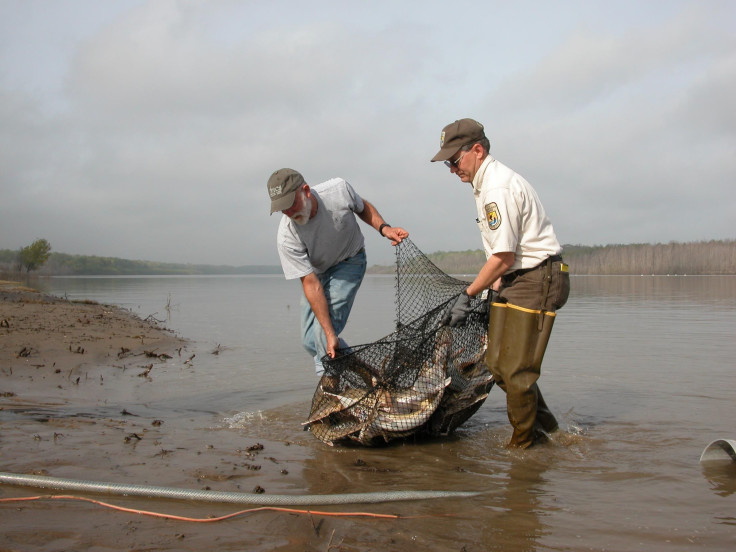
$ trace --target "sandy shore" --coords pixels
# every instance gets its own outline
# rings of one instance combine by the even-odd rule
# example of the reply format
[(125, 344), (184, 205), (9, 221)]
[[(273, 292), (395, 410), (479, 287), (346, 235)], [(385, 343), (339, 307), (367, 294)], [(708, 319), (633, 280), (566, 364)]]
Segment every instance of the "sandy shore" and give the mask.
[[(0, 472), (49, 476), (90, 481), (257, 493), (303, 493), (306, 460), (314, 439), (293, 422), (301, 413), (287, 413), (294, 435), (274, 440), (267, 434), (258, 436), (227, 428), (194, 427), (188, 418), (154, 418), (156, 401), (198, 390), (177, 386), (180, 373), (197, 374), (195, 348), (189, 341), (122, 308), (90, 302), (72, 302), (40, 293), (16, 283), (0, 281)], [(243, 507), (59, 491), (0, 484), (0, 552), (20, 550), (327, 550), (333, 545), (334, 531), (355, 532), (354, 520), (336, 520), (327, 527), (311, 516), (266, 511), (221, 523), (196, 523), (118, 512), (76, 499), (49, 500), (49, 494), (81, 496), (129, 508), (202, 519), (233, 513)], [(46, 497), (28, 502), (16, 502), (20, 497)], [(370, 519), (360, 531), (373, 533)], [(323, 476), (321, 469), (312, 476), (320, 480)]]
[[(40, 293), (12, 282), (0, 281), (0, 472), (41, 475), (96, 481), (109, 481), (195, 488), (218, 488), (237, 491), (231, 477), (235, 460), (249, 460), (249, 453), (232, 446), (233, 432), (216, 433), (187, 442), (182, 435), (182, 423), (175, 420), (156, 420), (138, 413), (141, 394), (171, 384), (164, 371), (193, 370), (188, 342), (155, 322), (143, 320), (122, 308), (90, 302), (73, 302)], [(190, 532), (190, 525), (129, 514), (122, 514), (77, 501), (36, 501), (32, 503), (0, 502), (0, 550), (56, 550), (213, 549), (207, 543), (223, 537), (225, 541), (245, 543), (252, 540), (240, 530), (227, 537), (210, 523)], [(181, 504), (165, 502), (151, 504), (130, 499), (93, 494), (84, 496), (129, 507), (202, 516), (202, 506), (186, 512)], [(0, 485), (0, 500), (50, 494), (47, 490)], [(214, 509), (216, 515), (238, 509), (224, 506)], [(127, 401), (139, 400), (137, 408), (127, 406)], [(245, 490), (256, 484), (246, 479)], [(242, 469), (247, 474), (260, 473)]]
[[(34, 290), (0, 280), (0, 365), (4, 377), (2, 382), (4, 398), (13, 392), (20, 402), (31, 396), (54, 396), (66, 385), (73, 384), (77, 378), (89, 377), (90, 373), (101, 366), (119, 364), (128, 359), (144, 357), (156, 363), (180, 354), (187, 342), (160, 326), (154, 321), (145, 321), (120, 308), (91, 302), (73, 302), (39, 293)], [(32, 387), (22, 382), (26, 379), (33, 379)]]

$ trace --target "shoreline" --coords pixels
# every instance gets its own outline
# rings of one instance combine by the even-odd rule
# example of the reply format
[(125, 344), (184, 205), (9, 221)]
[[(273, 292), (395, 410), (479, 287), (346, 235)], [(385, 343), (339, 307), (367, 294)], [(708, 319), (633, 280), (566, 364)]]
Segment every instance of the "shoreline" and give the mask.
[(70, 382), (82, 377), (103, 376), (104, 369), (123, 365), (131, 359), (143, 357), (149, 362), (158, 363), (182, 354), (189, 342), (151, 321), (141, 319), (135, 314), (120, 307), (89, 301), (72, 301), (46, 294), (14, 282), (0, 281), (0, 396), (4, 399), (0, 405), (0, 410), (10, 407), (7, 398), (23, 401), (28, 396), (51, 399), (63, 395), (65, 385), (58, 375), (64, 376)]
[[(310, 449), (297, 440), (312, 439), (298, 428), (291, 433), (296, 439), (273, 438), (266, 430), (213, 425), (210, 416), (187, 410), (186, 400), (203, 392), (190, 384), (201, 374), (195, 359), (196, 343), (121, 307), (88, 301), (71, 301), (34, 290), (18, 283), (0, 280), (0, 473), (46, 476), (107, 484), (131, 484), (248, 493), (291, 494), (305, 486), (302, 470)], [(243, 519), (236, 524), (192, 524), (156, 519), (156, 512), (197, 517), (209, 517), (232, 513), (233, 505), (90, 493), (93, 500), (154, 512), (153, 517), (124, 512), (113, 516), (108, 509), (81, 503), (50, 489), (0, 484), (0, 550), (82, 550), (196, 550), (211, 549), (214, 542), (230, 543), (238, 549), (262, 549), (257, 543), (281, 541), (283, 535), (296, 534), (297, 542), (310, 539), (303, 526), (309, 519), (274, 514), (270, 520), (268, 536), (263, 535), (261, 516)], [(56, 494), (62, 500), (48, 500)]]

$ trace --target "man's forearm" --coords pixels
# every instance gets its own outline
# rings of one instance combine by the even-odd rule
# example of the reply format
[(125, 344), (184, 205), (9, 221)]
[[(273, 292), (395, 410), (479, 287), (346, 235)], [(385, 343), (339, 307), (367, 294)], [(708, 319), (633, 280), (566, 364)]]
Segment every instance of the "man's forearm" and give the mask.
[(357, 215), (361, 218), (361, 220), (378, 231), (379, 228), (385, 221), (376, 208), (373, 204), (368, 201), (364, 199), (363, 201), (364, 205), (364, 208), (362, 212)]
[(305, 296), (316, 318), (329, 341), (330, 337), (336, 335), (329, 314), (329, 309), (325, 295), (321, 283), (314, 273), (310, 274), (302, 278), (302, 283)]
[(515, 254), (511, 252), (505, 252), (491, 255), (479, 272), (475, 279), (468, 287), (466, 291), (469, 295), (474, 296), (486, 289), (490, 289), (495, 282), (514, 264)]
[(408, 237), (409, 233), (404, 229), (400, 227), (393, 227), (385, 221), (373, 204), (364, 199), (364, 210), (358, 215), (364, 222), (372, 227), (384, 237), (390, 240), (394, 246), (400, 243), (404, 239)]

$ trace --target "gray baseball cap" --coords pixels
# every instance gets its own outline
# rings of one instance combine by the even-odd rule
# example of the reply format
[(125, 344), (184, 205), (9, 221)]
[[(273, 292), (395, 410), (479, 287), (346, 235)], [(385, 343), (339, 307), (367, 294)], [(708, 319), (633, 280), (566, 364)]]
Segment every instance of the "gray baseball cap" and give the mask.
[(464, 118), (447, 125), (443, 128), (440, 141), (440, 150), (431, 160), (432, 162), (449, 160), (464, 146), (476, 143), (486, 138), (483, 125), (475, 120), (468, 118)]
[(271, 205), (270, 214), (288, 209), (294, 203), (296, 192), (305, 182), (303, 177), (299, 172), (285, 167), (274, 172), (270, 177), (267, 184), (268, 192), (271, 199)]

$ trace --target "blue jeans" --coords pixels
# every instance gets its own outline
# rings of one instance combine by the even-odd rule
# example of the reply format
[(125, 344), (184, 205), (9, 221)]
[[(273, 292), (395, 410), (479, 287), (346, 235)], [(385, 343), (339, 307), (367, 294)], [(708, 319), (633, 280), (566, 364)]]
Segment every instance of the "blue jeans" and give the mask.
[[(354, 302), (355, 297), (365, 275), (367, 263), (365, 253), (362, 249), (359, 253), (339, 263), (321, 274), (316, 274), (322, 284), (327, 302), (330, 318), (335, 332), (339, 336), (346, 324)], [(324, 370), (321, 360), (326, 353), (326, 338), (323, 330), (316, 318), (305, 296), (301, 298), (301, 318), (302, 342), (305, 349), (314, 357), (316, 374), (321, 376)], [(339, 337), (340, 349), (349, 347), (343, 339)]]

